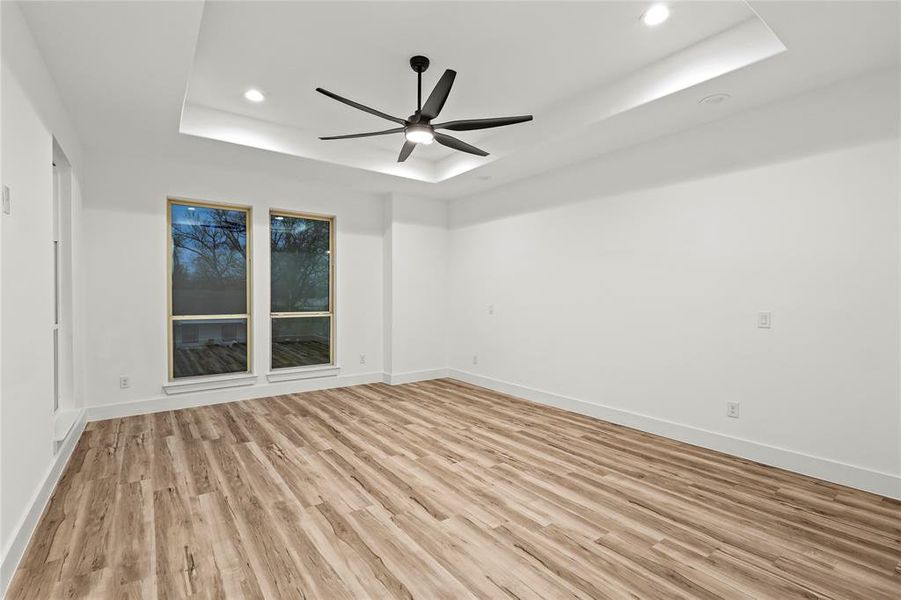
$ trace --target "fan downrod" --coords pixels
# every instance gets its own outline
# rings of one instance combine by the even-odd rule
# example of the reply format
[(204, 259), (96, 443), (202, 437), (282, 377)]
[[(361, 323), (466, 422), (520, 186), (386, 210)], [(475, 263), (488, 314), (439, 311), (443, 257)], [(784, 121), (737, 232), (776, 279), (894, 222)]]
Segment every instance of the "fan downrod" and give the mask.
[(420, 74), (424, 72), (428, 69), (430, 62), (428, 58), (420, 55), (417, 55), (410, 58), (410, 65), (414, 72)]

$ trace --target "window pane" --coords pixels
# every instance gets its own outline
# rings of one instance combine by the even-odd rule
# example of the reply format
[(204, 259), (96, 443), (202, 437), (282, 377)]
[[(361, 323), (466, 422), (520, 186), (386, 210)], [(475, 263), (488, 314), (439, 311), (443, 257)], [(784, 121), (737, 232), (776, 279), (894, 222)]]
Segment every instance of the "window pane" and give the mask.
[(247, 314), (246, 261), (246, 215), (245, 211), (171, 204), (171, 215), (173, 251), (172, 258), (172, 315)]
[(331, 362), (330, 343), (330, 317), (300, 317), (296, 318), (272, 318), (272, 369), (328, 364)]
[(173, 378), (243, 372), (248, 371), (247, 330), (247, 319), (205, 319), (203, 320), (173, 321)]
[(271, 215), (271, 312), (329, 312), (330, 242), (330, 221), (277, 215)]

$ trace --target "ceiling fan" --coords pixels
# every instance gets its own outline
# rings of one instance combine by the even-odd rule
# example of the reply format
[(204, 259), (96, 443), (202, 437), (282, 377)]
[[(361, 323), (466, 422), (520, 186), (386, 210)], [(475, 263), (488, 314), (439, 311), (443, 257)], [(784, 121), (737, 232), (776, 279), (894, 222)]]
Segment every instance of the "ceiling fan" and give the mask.
[(405, 162), (417, 144), (430, 144), (435, 141), (442, 145), (460, 151), (480, 156), (489, 156), (487, 152), (449, 135), (436, 131), (437, 128), (455, 131), (466, 131), (506, 126), (532, 120), (532, 115), (447, 121), (434, 124), (430, 122), (437, 117), (445, 104), (456, 76), (456, 72), (450, 69), (446, 69), (423, 106), (422, 103), (422, 73), (428, 69), (430, 63), (428, 57), (416, 55), (410, 59), (410, 65), (417, 74), (417, 108), (414, 114), (406, 119), (393, 116), (340, 96), (321, 88), (316, 88), (317, 91), (333, 99), (363, 111), (397, 123), (400, 127), (374, 132), (322, 137), (318, 139), (325, 140), (345, 139), (378, 136), (404, 132), (405, 140), (398, 158), (398, 162)]

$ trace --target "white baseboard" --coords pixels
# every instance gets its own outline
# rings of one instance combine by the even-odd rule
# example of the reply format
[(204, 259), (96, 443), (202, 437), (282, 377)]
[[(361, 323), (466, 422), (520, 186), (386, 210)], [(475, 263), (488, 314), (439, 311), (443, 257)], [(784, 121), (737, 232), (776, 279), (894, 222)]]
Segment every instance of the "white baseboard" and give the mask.
[(362, 374), (313, 377), (284, 381), (271, 381), (265, 384), (238, 386), (159, 396), (141, 400), (88, 407), (86, 421), (95, 421), (210, 405), (294, 393), (382, 382), (394, 385), (439, 378), (448, 377), (448, 369), (437, 369), (394, 374), (379, 372), (371, 372)]
[(901, 500), (901, 476), (823, 458), (686, 425), (524, 386), (456, 369), (447, 369), (447, 376), (469, 383), (536, 402), (549, 405), (661, 436), (718, 451), (764, 464)]
[(443, 378), (448, 376), (448, 369), (444, 368), (439, 369), (425, 370), (400, 373), (384, 373), (384, 383), (392, 385), (396, 385), (434, 379)]
[(385, 376), (381, 371), (367, 373), (287, 381), (178, 394), (174, 396), (165, 395), (142, 400), (104, 405), (87, 407), (87, 421), (95, 421), (188, 408), (309, 391), (383, 382)]
[(4, 596), (34, 531), (66, 465), (71, 457), (77, 442), (86, 426), (86, 412), (82, 410), (66, 436), (61, 442), (57, 451), (40, 486), (35, 492), (31, 500), (29, 509), (21, 520), (3, 551), (0, 561), (0, 597)]
[(901, 500), (901, 476), (811, 455), (604, 405), (557, 394), (460, 370), (441, 368), (437, 369), (399, 373), (383, 373), (379, 372), (257, 385), (248, 387), (183, 394), (176, 397), (163, 396), (139, 401), (91, 407), (87, 409), (87, 420), (92, 421), (278, 395), (380, 382), (395, 385), (445, 377), (451, 377), (490, 389), (703, 447), (810, 476)]

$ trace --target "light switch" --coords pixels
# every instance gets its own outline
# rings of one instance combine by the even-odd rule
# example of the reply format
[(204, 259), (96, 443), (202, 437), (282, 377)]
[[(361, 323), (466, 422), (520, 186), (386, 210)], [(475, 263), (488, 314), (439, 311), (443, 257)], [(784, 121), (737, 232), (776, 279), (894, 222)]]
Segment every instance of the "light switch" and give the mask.
[(763, 312), (758, 312), (758, 316), (757, 323), (758, 328), (771, 328), (772, 319), (771, 312), (767, 311), (765, 312), (761, 311)]

